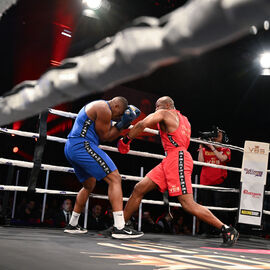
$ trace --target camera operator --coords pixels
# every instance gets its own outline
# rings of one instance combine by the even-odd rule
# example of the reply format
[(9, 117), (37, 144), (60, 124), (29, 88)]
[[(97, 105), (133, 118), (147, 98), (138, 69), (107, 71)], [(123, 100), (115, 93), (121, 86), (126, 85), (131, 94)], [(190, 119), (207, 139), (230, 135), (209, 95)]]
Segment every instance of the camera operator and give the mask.
[[(230, 161), (231, 157), (231, 152), (229, 148), (221, 147), (217, 147), (213, 145), (209, 144), (204, 145), (200, 144), (198, 151), (198, 161), (220, 165), (226, 165)], [(203, 166), (201, 171), (200, 178), (200, 185), (212, 185), (217, 186), (224, 187), (224, 181), (227, 177), (227, 170), (218, 168)], [(209, 190), (201, 189), (199, 192), (199, 197), (200, 203), (206, 206), (215, 206), (226, 207), (226, 194), (221, 192)], [(215, 137), (210, 138), (210, 141), (223, 143), (228, 141), (225, 131), (216, 128), (216, 131), (211, 132)], [(208, 236), (213, 235), (220, 234), (214, 230), (207, 224), (202, 222), (200, 228), (200, 233)], [(228, 218), (227, 213), (222, 211), (218, 211), (214, 214), (226, 223)]]

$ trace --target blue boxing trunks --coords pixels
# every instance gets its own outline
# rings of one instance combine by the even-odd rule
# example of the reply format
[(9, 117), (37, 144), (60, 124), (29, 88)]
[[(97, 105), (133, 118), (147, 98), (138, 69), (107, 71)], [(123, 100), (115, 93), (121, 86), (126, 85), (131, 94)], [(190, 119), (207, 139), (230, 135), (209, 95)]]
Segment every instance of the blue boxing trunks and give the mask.
[(118, 169), (117, 168), (114, 163), (108, 155), (102, 150), (98, 147), (99, 143), (99, 139), (97, 134), (95, 130), (95, 122), (89, 119), (85, 111), (85, 106), (80, 111), (76, 119), (72, 129), (68, 136), (64, 151), (67, 159), (70, 163), (74, 169), (76, 175), (80, 182), (84, 182), (86, 180), (90, 177), (94, 177), (98, 181), (102, 179), (112, 172)]
[(108, 155), (96, 145), (91, 143), (87, 141), (82, 138), (77, 139), (73, 138), (68, 140), (65, 146), (65, 154), (67, 159), (70, 163), (74, 169), (76, 175), (80, 182), (83, 182), (90, 177), (94, 177), (98, 180), (100, 180), (107, 176), (110, 173), (116, 170), (117, 168), (114, 163)]

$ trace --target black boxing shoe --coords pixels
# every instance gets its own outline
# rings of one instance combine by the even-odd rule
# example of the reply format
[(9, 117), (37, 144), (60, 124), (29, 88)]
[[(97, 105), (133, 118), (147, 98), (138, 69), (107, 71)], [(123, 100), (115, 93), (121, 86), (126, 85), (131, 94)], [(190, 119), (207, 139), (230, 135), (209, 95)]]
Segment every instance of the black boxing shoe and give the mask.
[(115, 227), (113, 227), (113, 228), (112, 235), (111, 233), (112, 238), (119, 239), (132, 239), (141, 237), (145, 234), (143, 232), (139, 232), (126, 226), (122, 229), (120, 229), (120, 230)]
[(73, 226), (70, 224), (68, 224), (65, 228), (64, 232), (66, 233), (75, 234), (84, 234), (88, 232), (87, 230), (83, 228), (79, 225), (75, 226)]
[(104, 230), (98, 231), (98, 234), (103, 236), (106, 237), (111, 237), (112, 235), (113, 230), (113, 226), (110, 227)]
[(239, 233), (236, 229), (231, 226), (226, 226), (223, 225), (221, 230), (223, 238), (223, 246), (230, 247), (234, 245), (237, 241), (239, 237)]
[[(112, 237), (112, 234), (114, 230), (113, 228), (115, 227), (113, 226), (110, 227), (104, 230), (98, 231), (98, 234), (103, 236), (106, 237)], [(126, 227), (130, 229), (134, 230), (134, 225), (130, 219), (129, 222), (128, 220), (125, 224), (125, 228)]]

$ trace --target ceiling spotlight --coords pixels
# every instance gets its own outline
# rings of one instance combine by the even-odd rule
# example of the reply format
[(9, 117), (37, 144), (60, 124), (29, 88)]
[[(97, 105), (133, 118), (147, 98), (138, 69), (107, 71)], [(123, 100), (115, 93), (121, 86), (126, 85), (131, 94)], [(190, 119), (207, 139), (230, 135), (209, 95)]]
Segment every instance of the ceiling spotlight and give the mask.
[(83, 0), (82, 3), (84, 4), (89, 8), (93, 10), (98, 10), (102, 5), (102, 0)]
[(270, 67), (270, 53), (264, 53), (260, 55), (260, 63), (261, 67), (265, 69), (269, 69)]
[(255, 35), (259, 32), (258, 31), (257, 27), (253, 25), (253, 26), (250, 27), (250, 30), (251, 34)]
[(266, 20), (264, 22), (264, 28), (265, 30), (269, 30), (270, 24), (269, 26), (269, 22), (270, 21)]

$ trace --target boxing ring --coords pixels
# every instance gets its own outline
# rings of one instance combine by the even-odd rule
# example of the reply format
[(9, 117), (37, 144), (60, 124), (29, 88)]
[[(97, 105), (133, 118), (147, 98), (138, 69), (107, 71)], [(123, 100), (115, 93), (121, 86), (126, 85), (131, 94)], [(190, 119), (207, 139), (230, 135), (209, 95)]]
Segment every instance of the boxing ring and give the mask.
[[(38, 193), (48, 194), (67, 195), (75, 196), (77, 192), (57, 190), (49, 190), (47, 189), (49, 181), (49, 171), (53, 171), (69, 173), (74, 173), (73, 168), (69, 167), (57, 166), (46, 164), (41, 164), (41, 170), (47, 171), (45, 189), (36, 188), (35, 192)], [(9, 129), (0, 127), (0, 132), (7, 134), (11, 134), (30, 138), (34, 139), (39, 138), (39, 134), (37, 133), (26, 132), (22, 131)], [(15, 160), (0, 158), (0, 164), (28, 168), (33, 168), (33, 163), (24, 161)], [(208, 186), (196, 184), (192, 184), (192, 187), (198, 189), (206, 189), (224, 192), (240, 193), (238, 189), (217, 187), (213, 186)], [(194, 165), (225, 169), (236, 172), (242, 172), (241, 168), (232, 167), (202, 162), (194, 161)], [(166, 156), (155, 154), (131, 150), (127, 155), (133, 155), (143, 157), (158, 159), (162, 159)], [(27, 192), (28, 187), (13, 186), (7, 185), (0, 185), (0, 190), (5, 191), (14, 191)], [(76, 118), (77, 114), (52, 109), (48, 109), (49, 113), (74, 119)], [(143, 171), (140, 176), (125, 175), (121, 173), (123, 183), (127, 180), (134, 181), (136, 182), (141, 180), (143, 176)], [(217, 207), (211, 206), (207, 206), (207, 209), (221, 211), (237, 211), (238, 207), (230, 208)], [(219, 143), (210, 143), (217, 146), (223, 146), (241, 152), (245, 151), (240, 147)], [(48, 140), (60, 143), (65, 143), (67, 139), (53, 136), (47, 136), (47, 140)], [(142, 204), (165, 205), (163, 201), (147, 200), (143, 198)], [(104, 145), (100, 145), (100, 148), (106, 151), (118, 152), (118, 148)], [(91, 198), (104, 199), (108, 200), (108, 196), (96, 194), (91, 194)], [(46, 196), (44, 195), (42, 214), (41, 220), (43, 221), (46, 201)], [(191, 138), (191, 141), (197, 143), (206, 143), (207, 141), (196, 138)], [(145, 132), (158, 135), (158, 131), (150, 129), (146, 129)], [(169, 205), (176, 207), (181, 207), (180, 203), (176, 203), (170, 202)], [(139, 229), (140, 231), (141, 217), (141, 208), (140, 206), (139, 225)], [(264, 215), (270, 215), (270, 211), (263, 210)], [(86, 228), (87, 220), (87, 215), (85, 215), (84, 224)], [(265, 195), (270, 195), (270, 191), (265, 191)], [(86, 212), (88, 212), (88, 201), (86, 207)], [(128, 198), (123, 198), (124, 202), (128, 200)], [(12, 209), (15, 209), (14, 204)], [(270, 169), (266, 171), (269, 173)], [(193, 224), (194, 229), (195, 224)], [(17, 178), (16, 182), (18, 182)]]
[[(106, 38), (90, 52), (80, 56), (64, 60), (61, 67), (47, 71), (38, 81), (27, 81), (18, 85), (4, 97), (0, 97), (0, 122), (1, 126), (32, 116), (58, 104), (74, 100), (90, 94), (100, 93), (113, 86), (146, 75), (160, 67), (193, 57), (227, 44), (247, 34), (251, 25), (256, 25), (266, 18), (270, 16), (270, 2), (266, 0), (217, 0), (207, 1), (195, 0), (183, 8), (180, 8), (160, 19), (144, 17), (137, 20), (133, 26), (118, 33), (112, 38)], [(0, 269), (125, 269), (163, 269), (167, 270), (182, 269), (270, 269), (269, 257), (270, 253), (270, 245), (268, 240), (242, 236), (233, 248), (220, 248), (220, 239), (202, 239), (197, 236), (179, 235), (147, 234), (139, 240), (121, 241), (106, 238), (93, 232), (85, 235), (64, 235), (62, 230), (54, 229), (0, 227)], [(36, 188), (35, 192), (43, 195), (43, 206), (41, 220), (44, 218), (47, 195), (52, 194), (63, 196), (76, 196), (77, 192), (72, 191), (48, 189), (50, 172), (74, 173), (72, 168), (41, 163), (41, 170), (46, 171), (46, 182), (44, 188)], [(34, 163), (0, 157), (0, 165), (5, 166), (12, 166), (33, 169)], [(0, 185), (0, 191), (14, 192), (13, 216), (15, 207), (17, 192), (26, 192), (28, 187), (15, 185)], [(35, 139), (40, 138), (39, 134), (0, 127), (0, 132)], [(239, 189), (207, 186), (192, 184), (194, 190), (201, 189), (230, 193), (239, 193)], [(195, 166), (207, 166), (241, 173), (243, 169), (194, 161)], [(131, 150), (128, 155), (162, 160), (165, 156)], [(141, 176), (121, 175), (124, 186), (126, 181), (140, 181), (144, 175), (141, 168)], [(47, 112), (75, 119), (77, 114), (49, 109)], [(231, 208), (207, 206), (210, 210), (236, 212), (238, 207)], [(64, 144), (66, 139), (46, 135), (46, 140)], [(143, 199), (141, 204), (164, 205), (164, 201), (149, 200)], [(217, 146), (224, 146), (243, 153), (243, 148), (237, 146), (212, 143)], [(107, 195), (91, 194), (91, 198), (108, 200)], [(117, 148), (101, 145), (101, 150), (118, 152)], [(195, 143), (204, 143), (206, 142), (192, 137), (191, 141)], [(169, 202), (169, 206), (182, 207), (179, 203)], [(270, 215), (270, 210), (263, 209), (263, 215)], [(157, 134), (157, 131), (147, 130), (147, 132)], [(19, 174), (17, 170), (16, 184), (19, 180)], [(270, 196), (270, 191), (265, 191), (265, 196)], [(89, 200), (88, 200), (85, 211), (88, 212)], [(87, 223), (87, 215), (85, 215), (84, 227)], [(141, 217), (141, 205), (139, 219), (139, 230)], [(95, 69), (91, 66), (95, 62)], [(129, 200), (125, 196), (124, 201)]]
[[(243, 235), (233, 248), (224, 248), (220, 247), (221, 239), (215, 238), (206, 239), (198, 236), (158, 234), (147, 233), (140, 240), (120, 241), (107, 238), (93, 231), (89, 231), (87, 235), (72, 235), (64, 234), (62, 229), (0, 227), (1, 248), (3, 257), (0, 261), (0, 268), (5, 270), (4, 266), (11, 265), (10, 251), (20, 255), (15, 261), (14, 268), (11, 267), (7, 269), (26, 269), (30, 267), (38, 269), (58, 268), (75, 269), (89, 269), (89, 264), (95, 264), (98, 269), (217, 269), (270, 269), (269, 259), (270, 251), (270, 241), (260, 238), (250, 238)], [(46, 181), (44, 189), (36, 188), (36, 193), (44, 194), (42, 215), (41, 220), (43, 220), (45, 212), (46, 194), (52, 194), (62, 196), (75, 196), (78, 192), (59, 190), (48, 190), (49, 172), (54, 171), (65, 173), (74, 173), (73, 168), (43, 164), (40, 168), (46, 172)], [(0, 128), (0, 132), (5, 134), (25, 137), (34, 139), (38, 138), (40, 134), (10, 129)], [(33, 163), (29, 162), (0, 158), (0, 164), (33, 169)], [(208, 189), (214, 191), (239, 193), (238, 189), (191, 184), (196, 189)], [(131, 150), (128, 155), (162, 160), (165, 156), (150, 153)], [(0, 185), (0, 191), (26, 192), (29, 187), (13, 185)], [(237, 168), (194, 161), (194, 165), (222, 168), (236, 172), (241, 172), (242, 168)], [(140, 208), (138, 225), (140, 230), (142, 209), (142, 204), (164, 205), (163, 201), (143, 199)], [(143, 175), (135, 176), (121, 174), (123, 187), (126, 180), (137, 182), (141, 180)], [(77, 114), (50, 109), (50, 113), (75, 119)], [(207, 206), (210, 210), (221, 211), (238, 211), (237, 207), (231, 208)], [(47, 140), (64, 144), (66, 139), (47, 135)], [(218, 143), (212, 143), (218, 146), (225, 146), (236, 151), (243, 152), (243, 148), (231, 145), (225, 145)], [(117, 148), (104, 145), (99, 146), (106, 151), (118, 152)], [(94, 198), (108, 200), (108, 196), (96, 194), (91, 194), (90, 198)], [(193, 143), (205, 143), (206, 141), (194, 138), (190, 138)], [(21, 257), (27, 257), (31, 254), (36, 260), (22, 260)], [(181, 207), (180, 203), (169, 202), (169, 206)], [(148, 133), (157, 134), (156, 130), (147, 129)], [(264, 210), (264, 215), (270, 215), (270, 211)], [(87, 223), (87, 214), (85, 214), (84, 227)], [(85, 212), (88, 212), (89, 200), (86, 205)], [(17, 170), (16, 183), (18, 183), (19, 174)], [(270, 195), (270, 191), (265, 191), (265, 196)], [(123, 198), (125, 202), (129, 198)], [(67, 261), (63, 262), (64, 257)], [(16, 200), (14, 196), (14, 205)]]

